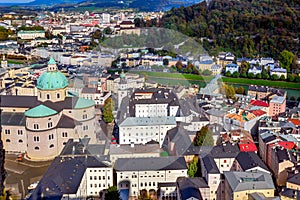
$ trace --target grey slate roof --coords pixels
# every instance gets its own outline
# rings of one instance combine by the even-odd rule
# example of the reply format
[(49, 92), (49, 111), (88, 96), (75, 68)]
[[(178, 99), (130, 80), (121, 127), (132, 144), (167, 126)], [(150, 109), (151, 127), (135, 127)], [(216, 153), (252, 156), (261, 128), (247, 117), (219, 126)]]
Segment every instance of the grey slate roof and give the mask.
[(63, 114), (60, 119), (57, 125), (57, 128), (75, 128), (77, 124), (78, 125), (81, 125), (81, 123), (77, 121), (76, 120), (69, 117)]
[(120, 158), (116, 161), (115, 166), (115, 170), (118, 171), (146, 171), (165, 170), (174, 170), (187, 169), (186, 163), (184, 158), (182, 157), (173, 157), (169, 156), (170, 157), (145, 158)]
[(207, 172), (207, 173), (212, 174), (219, 174), (220, 172), (213, 158), (209, 155), (205, 156), (203, 159), (202, 157), (203, 164)]
[(235, 158), (238, 154), (240, 151), (238, 145), (232, 144), (228, 142), (225, 143), (220, 145), (214, 146), (210, 154), (213, 158)]
[(171, 116), (165, 116), (167, 117), (161, 116), (163, 117), (128, 117), (119, 125), (120, 127), (125, 126), (144, 126), (149, 125), (147, 126), (154, 125), (176, 125), (176, 121), (175, 117)]
[(254, 172), (245, 172), (229, 171), (225, 171), (224, 174), (225, 178), (227, 181), (233, 192), (248, 190), (271, 189), (275, 189), (271, 175), (266, 173), (260, 172), (252, 173)]
[(289, 178), (288, 177), (287, 182), (289, 182), (295, 184), (300, 185), (300, 173), (297, 173), (295, 174)]
[(95, 157), (87, 156), (81, 156), (79, 157), (73, 157), (75, 158), (70, 157), (64, 158), (56, 157), (51, 164), (31, 196), (30, 199), (34, 200), (37, 199), (53, 199), (61, 199), (63, 194), (75, 194), (77, 191), (86, 168), (91, 167), (107, 167), (107, 165), (102, 162)]
[(183, 177), (178, 177), (176, 181), (177, 185), (181, 198), (181, 199), (185, 200), (190, 198), (193, 197), (199, 199), (199, 200), (202, 199), (202, 196), (199, 190), (199, 188), (210, 188), (202, 177), (191, 178)]
[(19, 96), (5, 95), (1, 95), (0, 98), (0, 107), (8, 107), (25, 108), (32, 108), (40, 104), (41, 103), (37, 100), (37, 96)]
[(243, 170), (244, 171), (246, 171), (252, 169), (256, 167), (259, 167), (265, 170), (269, 171), (268, 167), (265, 164), (258, 155), (254, 152), (240, 152), (236, 158), (237, 161)]
[(9, 113), (3, 112), (0, 117), (1, 117), (1, 125), (14, 126), (25, 126), (26, 122), (25, 116), (24, 113), (20, 113), (10, 112)]

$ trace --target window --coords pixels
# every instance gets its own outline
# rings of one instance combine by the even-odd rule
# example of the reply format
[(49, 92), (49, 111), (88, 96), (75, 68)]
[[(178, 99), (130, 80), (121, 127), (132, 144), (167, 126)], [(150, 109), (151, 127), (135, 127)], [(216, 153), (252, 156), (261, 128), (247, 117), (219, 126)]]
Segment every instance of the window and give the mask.
[(97, 180), (97, 176), (94, 176), (94, 180)]
[(92, 180), (92, 176), (90, 176), (90, 180)]
[(10, 139), (6, 139), (6, 142), (9, 143), (10, 141)]
[(67, 132), (62, 132), (62, 137), (68, 137)]
[(34, 142), (39, 142), (39, 136), (34, 136), (33, 140), (34, 138)]
[(18, 142), (21, 143), (23, 143), (23, 140), (20, 139)]
[(5, 134), (10, 134), (10, 130), (6, 129), (5, 132)]
[(38, 150), (39, 150), (39, 147), (37, 146), (33, 149)]
[(84, 125), (83, 128), (83, 130), (88, 130), (88, 125)]
[(22, 130), (18, 130), (18, 135), (23, 135), (23, 131)]
[(34, 129), (39, 129), (39, 125), (38, 124), (34, 124)]
[(50, 94), (47, 94), (46, 97), (49, 101), (50, 98)]
[(54, 125), (53, 124), (52, 122), (48, 122), (48, 128), (50, 128)]
[(57, 98), (59, 99), (60, 98), (60, 94), (58, 92), (57, 94)]
[(66, 142), (63, 142), (63, 145), (66, 145)]
[(54, 148), (54, 144), (52, 144), (48, 147), (50, 148)]
[(84, 114), (83, 117), (83, 119), (87, 119), (87, 114)]
[(49, 140), (53, 140), (54, 139), (54, 135), (52, 134), (50, 135), (49, 136)]

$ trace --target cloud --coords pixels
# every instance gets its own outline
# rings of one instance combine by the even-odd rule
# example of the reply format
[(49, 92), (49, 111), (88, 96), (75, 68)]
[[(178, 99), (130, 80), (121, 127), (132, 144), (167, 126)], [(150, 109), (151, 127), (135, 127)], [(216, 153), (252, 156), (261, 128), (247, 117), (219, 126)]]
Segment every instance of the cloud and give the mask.
[[(25, 3), (33, 1), (34, 0), (14, 0), (13, 3)], [(12, 3), (12, 1), (10, 0), (0, 0), (0, 3)]]

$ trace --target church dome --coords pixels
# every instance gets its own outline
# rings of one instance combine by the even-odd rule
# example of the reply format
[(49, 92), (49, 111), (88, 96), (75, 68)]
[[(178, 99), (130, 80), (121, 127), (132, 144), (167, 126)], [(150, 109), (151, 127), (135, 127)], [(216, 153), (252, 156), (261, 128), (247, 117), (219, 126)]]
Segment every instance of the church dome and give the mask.
[(41, 74), (37, 81), (37, 88), (41, 90), (53, 90), (62, 89), (68, 86), (68, 81), (66, 77), (59, 71), (57, 70), (56, 65), (56, 64), (53, 58), (51, 57), (49, 62), (48, 63), (48, 71)]

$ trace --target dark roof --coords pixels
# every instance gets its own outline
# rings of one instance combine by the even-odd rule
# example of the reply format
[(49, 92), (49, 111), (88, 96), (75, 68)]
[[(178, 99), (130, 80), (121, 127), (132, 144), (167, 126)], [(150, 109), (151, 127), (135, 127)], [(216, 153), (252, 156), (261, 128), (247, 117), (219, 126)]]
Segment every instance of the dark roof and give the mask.
[(289, 197), (293, 199), (300, 199), (300, 191), (298, 190), (296, 190), (288, 188), (284, 188), (284, 189), (280, 194), (282, 195), (280, 196)]
[(41, 199), (43, 195), (43, 199), (61, 199), (63, 194), (75, 194), (77, 191), (80, 184), (85, 171), (87, 167), (108, 167), (103, 162), (99, 161), (96, 157), (85, 156), (75, 157), (56, 157), (51, 164), (31, 196), (30, 195), (30, 199)]
[(276, 149), (275, 147), (275, 152), (276, 150), (275, 154), (278, 160), (278, 163), (284, 162), (284, 161), (288, 160), (294, 163), (295, 161), (296, 163), (296, 159), (295, 158), (289, 150), (278, 147)]
[(182, 157), (174, 157), (168, 156), (170, 157), (160, 157), (140, 158), (120, 158), (116, 161), (115, 166), (115, 170), (118, 171), (141, 171), (145, 170), (149, 171), (154, 170), (174, 170), (187, 169), (186, 163), (184, 158)]
[(184, 177), (180, 177), (176, 179), (177, 186), (182, 200), (183, 199), (188, 199), (192, 197), (199, 199), (199, 200), (203, 198), (202, 197), (199, 188), (210, 188), (202, 177), (190, 178)]
[(209, 155), (205, 156), (203, 159), (202, 157), (203, 164), (207, 172), (207, 173), (214, 174), (219, 174), (220, 172), (213, 158)]
[(269, 170), (262, 160), (260, 158), (255, 152), (240, 152), (236, 158), (237, 161), (243, 170), (244, 171), (246, 171), (252, 169), (256, 167), (260, 167), (265, 170), (269, 171)]
[(266, 143), (270, 142), (276, 139), (276, 136), (273, 135), (268, 137), (262, 140), (264, 141), (262, 142)]
[(78, 125), (81, 125), (81, 123), (63, 114), (60, 119), (57, 125), (57, 128), (75, 128), (77, 124)]
[(210, 154), (213, 158), (235, 158), (238, 154), (240, 151), (238, 145), (232, 144), (228, 142), (225, 143), (220, 145), (214, 146)]
[(172, 187), (172, 186), (176, 187), (176, 183), (174, 182), (161, 182), (163, 183), (158, 183), (158, 188), (163, 187)]
[(26, 122), (24, 113), (20, 113), (10, 112), (8, 113), (5, 112), (1, 113), (1, 125), (14, 126), (25, 126)]
[(289, 178), (288, 177), (287, 182), (292, 183), (298, 185), (300, 185), (300, 173), (297, 173), (295, 174)]
[(0, 98), (0, 107), (7, 107), (24, 108), (32, 108), (40, 104), (40, 102), (38, 101), (36, 96), (19, 96), (5, 95), (1, 95)]
[[(135, 105), (138, 104), (168, 104), (168, 106), (179, 106), (179, 104), (178, 99), (175, 93), (170, 90), (162, 88), (151, 88), (147, 89), (136, 89), (131, 96), (129, 104), (129, 110), (130, 116), (134, 116), (135, 114)], [(152, 93), (152, 97), (149, 99), (135, 99), (135, 97), (137, 93)]]

